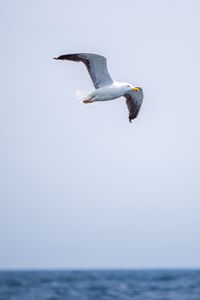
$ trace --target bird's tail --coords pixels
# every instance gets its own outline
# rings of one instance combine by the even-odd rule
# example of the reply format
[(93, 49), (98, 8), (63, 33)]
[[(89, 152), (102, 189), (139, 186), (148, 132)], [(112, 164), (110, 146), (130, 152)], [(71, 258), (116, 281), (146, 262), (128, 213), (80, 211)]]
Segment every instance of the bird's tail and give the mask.
[(90, 92), (77, 90), (75, 91), (77, 99), (82, 102), (84, 101), (88, 101), (91, 100), (91, 95), (88, 93)]

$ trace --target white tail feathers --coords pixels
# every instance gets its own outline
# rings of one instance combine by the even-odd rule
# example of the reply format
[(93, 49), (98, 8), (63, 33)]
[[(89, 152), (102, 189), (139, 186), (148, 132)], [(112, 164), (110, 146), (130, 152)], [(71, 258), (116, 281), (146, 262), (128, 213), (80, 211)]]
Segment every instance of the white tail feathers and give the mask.
[(76, 94), (77, 99), (81, 101), (82, 102), (86, 100), (91, 100), (91, 97), (89, 93), (85, 91), (76, 90), (75, 92)]

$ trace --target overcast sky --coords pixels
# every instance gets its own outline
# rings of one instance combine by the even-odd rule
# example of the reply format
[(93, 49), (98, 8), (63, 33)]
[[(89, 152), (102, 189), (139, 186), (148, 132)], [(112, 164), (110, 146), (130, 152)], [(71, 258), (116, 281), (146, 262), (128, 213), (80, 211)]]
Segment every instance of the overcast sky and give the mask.
[[(0, 28), (1, 36), (0, 59), (1, 64), (0, 73), (1, 93), (0, 104), (0, 268), (123, 268), (200, 267), (200, 181), (200, 96), (199, 92), (200, 76), (200, 17), (200, 0), (168, 0), (80, 1), (48, 0), (23, 1), (1, 0), (0, 5)], [(75, 96), (75, 89), (90, 91), (94, 87), (83, 64), (56, 61), (51, 58), (62, 53), (93, 52), (105, 55), (108, 60), (108, 67), (113, 78), (143, 87), (145, 96), (143, 105), (138, 117), (131, 125), (128, 121), (128, 112), (123, 98), (93, 105), (81, 105)]]

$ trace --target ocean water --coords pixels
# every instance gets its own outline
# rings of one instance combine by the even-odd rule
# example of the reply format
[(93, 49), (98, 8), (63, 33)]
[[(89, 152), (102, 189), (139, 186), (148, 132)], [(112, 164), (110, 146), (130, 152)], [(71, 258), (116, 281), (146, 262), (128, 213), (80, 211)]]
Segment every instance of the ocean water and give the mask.
[(115, 299), (126, 300), (177, 300), (200, 300), (200, 270), (126, 270), (119, 271), (116, 270), (112, 271), (0, 271), (0, 300), (89, 300), (111, 300)]

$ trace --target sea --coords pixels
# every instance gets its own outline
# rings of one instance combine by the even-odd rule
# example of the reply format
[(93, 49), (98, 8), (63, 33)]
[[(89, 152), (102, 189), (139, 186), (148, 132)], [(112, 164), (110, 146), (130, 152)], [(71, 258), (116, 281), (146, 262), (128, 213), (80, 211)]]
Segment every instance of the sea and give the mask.
[(126, 300), (200, 300), (200, 270), (95, 270), (79, 271), (0, 271), (0, 300), (111, 300), (115, 299)]

